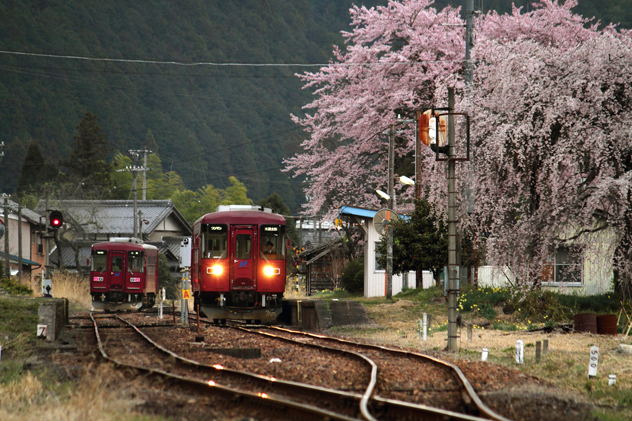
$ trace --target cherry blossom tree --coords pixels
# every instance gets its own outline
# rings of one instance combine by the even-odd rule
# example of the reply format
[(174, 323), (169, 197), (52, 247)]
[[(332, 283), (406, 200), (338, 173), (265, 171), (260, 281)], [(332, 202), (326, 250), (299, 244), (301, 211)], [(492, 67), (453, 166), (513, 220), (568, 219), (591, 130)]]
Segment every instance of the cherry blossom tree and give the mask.
[[(597, 24), (571, 13), (576, 1), (543, 0), (527, 13), (518, 8), (504, 15), (491, 12), (475, 20), (474, 83), (465, 87), (461, 77), (464, 53), (464, 32), (458, 9), (433, 10), (430, 0), (405, 0), (370, 9), (354, 7), (351, 11), (352, 32), (344, 33), (348, 46), (344, 51), (335, 49), (332, 63), (316, 72), (301, 75), (307, 86), (315, 88), (315, 100), (304, 107), (314, 111), (294, 120), (310, 135), (302, 144), (304, 152), (286, 161), (288, 170), (307, 177), (306, 192), (310, 198), (305, 212), (332, 214), (341, 203), (374, 208), (381, 205), (371, 189), (386, 186), (386, 145), (382, 134), (396, 119), (395, 110), (445, 106), (447, 85), (458, 88), (457, 111), (467, 111), (472, 119), (473, 156), (470, 164), (458, 167), (463, 223), (476, 227), (488, 240), (487, 257), (495, 264), (509, 264), (522, 282), (538, 282), (547, 259), (559, 244), (588, 244), (597, 232), (609, 230), (619, 248), (614, 255), (616, 273), (629, 281), (630, 270), (624, 263), (632, 260), (632, 215), (630, 181), (632, 167), (631, 110), (631, 35), (612, 26), (599, 30)], [(441, 211), (446, 203), (445, 163), (435, 162), (433, 152), (423, 149), (422, 181), (427, 199)], [(414, 148), (414, 135), (410, 125), (399, 125), (402, 130), (396, 152), (400, 160)]]

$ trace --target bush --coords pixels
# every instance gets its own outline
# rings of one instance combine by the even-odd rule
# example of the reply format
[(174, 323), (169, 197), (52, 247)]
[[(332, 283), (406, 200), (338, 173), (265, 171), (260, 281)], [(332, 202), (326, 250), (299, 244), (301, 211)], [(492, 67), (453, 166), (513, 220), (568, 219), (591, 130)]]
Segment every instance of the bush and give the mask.
[(356, 260), (350, 261), (344, 269), (341, 276), (341, 285), (347, 292), (352, 293), (362, 292), (364, 289), (364, 279), (363, 262), (360, 258)]
[(33, 291), (28, 287), (19, 283), (13, 279), (0, 279), (0, 287), (6, 290), (9, 295), (32, 295)]

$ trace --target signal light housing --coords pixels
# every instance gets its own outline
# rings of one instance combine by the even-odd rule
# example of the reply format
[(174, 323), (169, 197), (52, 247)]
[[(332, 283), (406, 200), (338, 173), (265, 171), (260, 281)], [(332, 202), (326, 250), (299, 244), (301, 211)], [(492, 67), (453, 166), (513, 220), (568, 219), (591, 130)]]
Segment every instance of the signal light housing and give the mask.
[(59, 211), (55, 210), (50, 213), (49, 218), (49, 224), (51, 228), (56, 229), (60, 228), (63, 224), (64, 223), (63, 218), (63, 214)]

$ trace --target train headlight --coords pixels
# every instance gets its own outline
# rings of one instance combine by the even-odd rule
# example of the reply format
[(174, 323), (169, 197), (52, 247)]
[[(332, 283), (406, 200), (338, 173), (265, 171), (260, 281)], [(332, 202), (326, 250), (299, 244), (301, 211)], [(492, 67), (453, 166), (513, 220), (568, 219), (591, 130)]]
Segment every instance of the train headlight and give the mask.
[(223, 273), (223, 269), (221, 265), (217, 264), (210, 267), (208, 267), (207, 270), (207, 274), (220, 275)]
[(101, 282), (105, 279), (102, 277), (94, 277), (93, 280), (95, 282)]
[(266, 276), (279, 275), (280, 273), (280, 269), (269, 266), (265, 266), (264, 269), (264, 273)]
[(130, 278), (130, 282), (139, 282), (142, 280), (139, 278)]

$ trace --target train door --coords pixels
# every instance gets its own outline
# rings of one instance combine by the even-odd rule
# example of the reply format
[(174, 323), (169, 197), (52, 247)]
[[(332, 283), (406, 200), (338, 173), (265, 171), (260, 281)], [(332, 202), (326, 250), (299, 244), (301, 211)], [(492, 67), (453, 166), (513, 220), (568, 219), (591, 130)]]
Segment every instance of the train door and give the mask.
[(117, 290), (123, 290), (125, 274), (124, 268), (125, 256), (125, 252), (120, 252), (114, 251), (110, 253), (110, 289)]
[(255, 251), (253, 248), (255, 234), (253, 228), (235, 228), (232, 233), (231, 237), (232, 263), (232, 289), (236, 289), (249, 290), (256, 289), (255, 268)]

